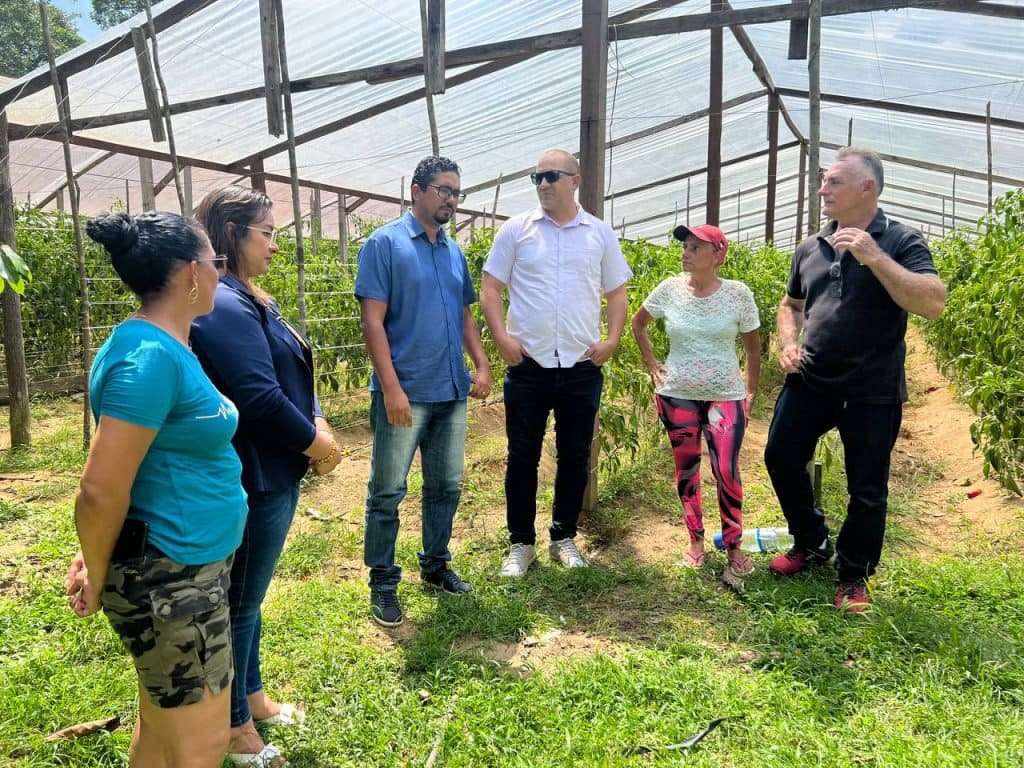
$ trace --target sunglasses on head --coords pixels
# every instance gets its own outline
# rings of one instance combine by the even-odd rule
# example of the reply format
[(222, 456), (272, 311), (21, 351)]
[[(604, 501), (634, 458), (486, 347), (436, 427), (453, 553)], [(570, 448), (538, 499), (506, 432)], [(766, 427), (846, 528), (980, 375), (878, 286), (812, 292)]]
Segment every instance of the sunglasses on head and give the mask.
[(539, 186), (542, 181), (546, 181), (550, 184), (554, 184), (563, 176), (567, 176), (571, 177), (576, 175), (576, 174), (560, 170), (551, 170), (547, 171), (530, 173), (530, 179), (535, 186)]

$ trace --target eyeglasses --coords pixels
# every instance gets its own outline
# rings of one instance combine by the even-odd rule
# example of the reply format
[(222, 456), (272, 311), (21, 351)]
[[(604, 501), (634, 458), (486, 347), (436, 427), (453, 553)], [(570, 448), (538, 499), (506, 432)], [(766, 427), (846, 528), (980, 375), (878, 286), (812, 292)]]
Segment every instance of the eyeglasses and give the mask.
[(547, 171), (530, 173), (530, 177), (531, 181), (535, 186), (539, 186), (542, 181), (546, 181), (550, 184), (554, 184), (563, 176), (567, 176), (571, 177), (577, 175), (566, 171), (558, 170), (551, 170)]
[(841, 298), (843, 285), (842, 270), (842, 264), (840, 258), (830, 264), (829, 271), (830, 282), (829, 287), (829, 295), (833, 298)]
[(427, 186), (436, 190), (439, 198), (443, 201), (447, 201), (455, 197), (459, 203), (464, 202), (466, 195), (459, 189), (453, 189), (449, 187), (431, 184), (427, 184)]
[(275, 245), (278, 232), (278, 229), (271, 229), (267, 230), (251, 226), (246, 226), (245, 228), (250, 230), (259, 232), (263, 234), (268, 238), (271, 245)]

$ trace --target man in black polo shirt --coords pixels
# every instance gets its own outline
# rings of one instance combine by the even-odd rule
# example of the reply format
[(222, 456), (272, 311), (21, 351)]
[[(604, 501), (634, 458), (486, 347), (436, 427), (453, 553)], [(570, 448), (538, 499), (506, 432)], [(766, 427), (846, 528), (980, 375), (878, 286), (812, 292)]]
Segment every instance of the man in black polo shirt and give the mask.
[(884, 184), (881, 158), (867, 150), (844, 148), (824, 175), (819, 193), (829, 223), (819, 233), (799, 244), (794, 254), (789, 283), (777, 315), (781, 366), (788, 375), (777, 402), (765, 452), (766, 466), (795, 541), (794, 548), (770, 562), (771, 571), (787, 576), (829, 560), (834, 552), (823, 512), (815, 507), (807, 468), (819, 438), (833, 427), (838, 429), (844, 448), (849, 495), (847, 514), (836, 543), (836, 564), (840, 582), (834, 605), (858, 613), (868, 608), (867, 578), (872, 575), (881, 555), (886, 517), (890, 455), (900, 428), (903, 402), (907, 399), (904, 370), (906, 325), (909, 312), (933, 319), (943, 310), (946, 290), (936, 273), (928, 247), (919, 231), (888, 218), (877, 205)]

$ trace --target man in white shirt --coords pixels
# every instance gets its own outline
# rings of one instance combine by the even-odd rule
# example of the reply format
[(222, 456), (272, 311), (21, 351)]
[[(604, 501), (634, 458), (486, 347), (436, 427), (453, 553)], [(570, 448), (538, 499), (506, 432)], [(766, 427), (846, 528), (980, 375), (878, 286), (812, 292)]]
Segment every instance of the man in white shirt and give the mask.
[[(540, 207), (507, 220), (497, 234), (484, 268), (481, 302), (488, 328), (508, 367), (504, 387), (508, 457), (505, 487), (511, 549), (500, 570), (503, 576), (522, 577), (535, 559), (537, 474), (549, 412), (554, 411), (557, 460), (550, 552), (553, 561), (570, 568), (587, 566), (574, 541), (588, 474), (589, 454), (603, 381), (601, 366), (613, 356), (624, 327), (627, 308), (626, 284), (631, 275), (611, 226), (580, 208), (574, 197), (581, 180), (578, 160), (565, 150), (550, 150), (541, 157), (531, 179), (537, 187)], [(607, 339), (601, 340), (601, 296), (607, 300)], [(502, 294), (507, 289), (510, 298), (505, 328)]]

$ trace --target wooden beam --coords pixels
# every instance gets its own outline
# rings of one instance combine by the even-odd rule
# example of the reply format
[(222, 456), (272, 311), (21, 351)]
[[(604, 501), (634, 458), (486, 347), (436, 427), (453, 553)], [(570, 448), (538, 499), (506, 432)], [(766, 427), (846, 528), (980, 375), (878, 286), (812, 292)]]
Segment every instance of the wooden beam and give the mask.
[(425, 64), (424, 73), (425, 95), (425, 103), (431, 140), (432, 154), (436, 156), (440, 155), (439, 132), (437, 122), (433, 94), (444, 92), (444, 83), (445, 75), (444, 64), (443, 17), (440, 32), (442, 38), (440, 44), (440, 51), (436, 48), (437, 42), (431, 39), (430, 8), (431, 0), (420, 0), (422, 50)]
[(186, 217), (192, 217), (194, 209), (193, 191), (192, 174), (192, 167), (186, 165), (182, 170), (182, 182), (184, 197), (184, 207), (181, 214)]
[(796, 240), (799, 241), (803, 240), (804, 224), (803, 217), (805, 197), (805, 191), (807, 187), (806, 176), (806, 164), (807, 158), (804, 143), (800, 143), (799, 169), (798, 174), (800, 178), (798, 189), (798, 203), (796, 221)]
[(282, 83), (279, 50), (279, 40), (277, 19), (272, 0), (259, 0), (259, 7), (265, 99), (266, 103), (268, 132), (273, 136), (280, 137), (284, 131), (281, 93)]
[(299, 327), (303, 334), (307, 333), (305, 295), (305, 259), (296, 151), (293, 106), (288, 72), (286, 39), (282, 0), (273, 0), (277, 23), (280, 61), (283, 91), (285, 122), (287, 137), (286, 141), (290, 175), (290, 182), (295, 232), (295, 255), (297, 271), (297, 307)]
[(423, 25), (426, 44), (424, 48), (425, 64), (425, 79), (428, 93), (432, 95), (445, 93), (446, 58), (445, 53), (445, 0), (425, 0), (425, 16)]
[[(677, 5), (685, 0), (656, 1), (608, 20), (617, 26), (616, 34), (619, 41), (705, 30), (717, 26), (730, 26), (734, 34), (744, 24), (770, 23), (808, 17), (806, 7), (779, 5), (728, 11), (724, 14), (691, 14), (681, 17), (632, 23), (633, 19), (657, 9)], [(446, 64), (449, 69), (508, 58), (530, 57), (549, 51), (580, 46), (581, 29), (567, 31), (469, 47), (446, 52)], [(826, 0), (823, 7), (823, 16), (910, 8), (930, 8), (1019, 20), (1024, 18), (1024, 7), (976, 2), (972, 0)], [(423, 75), (423, 58), (417, 57), (356, 69), (298, 79), (292, 83), (292, 94), (358, 82), (381, 82)], [(262, 98), (266, 95), (266, 87), (261, 86), (170, 105), (171, 115)], [(145, 109), (76, 119), (73, 123), (74, 130), (104, 127), (147, 119)], [(0, 107), (5, 103), (4, 98), (20, 97), (19, 86), (13, 85), (0, 92)], [(55, 124), (39, 124), (35, 130), (57, 129)], [(216, 0), (192, 0), (203, 7)], [(36, 92), (26, 85), (25, 95)], [(157, 18), (157, 31), (165, 29)], [(789, 129), (799, 136), (787, 118)], [(453, 85), (450, 77), (445, 87)], [(81, 71), (86, 65), (70, 71)]]
[(343, 193), (338, 193), (337, 197), (338, 217), (338, 253), (339, 263), (343, 266), (347, 266), (348, 262), (348, 243), (349, 239), (348, 226), (348, 215), (347, 196)]
[[(74, 169), (73, 178), (77, 180), (79, 178), (115, 155), (115, 152), (109, 151), (97, 151), (79, 165)], [(36, 210), (40, 210), (57, 197), (67, 185), (67, 180), (65, 179), (58, 181), (46, 191), (43, 198), (33, 206)], [(5, 130), (4, 137), (6, 140), (7, 133)]]
[[(790, 19), (788, 47), (788, 60), (804, 60), (807, 58), (808, 36), (808, 26), (806, 18)], [(792, 5), (806, 6), (806, 0), (792, 0)]]
[[(704, 108), (666, 121), (607, 142), (605, 146), (606, 150), (646, 138), (700, 119), (707, 119), (710, 109)], [(500, 181), (508, 182), (526, 177), (535, 170), (535, 164), (521, 169), (513, 173), (505, 174), (471, 186), (464, 190), (467, 195), (488, 189), (496, 185)], [(768, 90), (759, 90), (723, 102), (722, 109), (727, 110), (766, 96)], [(574, 156), (579, 157), (578, 151)]]
[(993, 183), (992, 162), (993, 158), (992, 151), (992, 135), (991, 130), (992, 126), (991, 113), (991, 101), (986, 103), (986, 122), (987, 166), (986, 181), (987, 179), (987, 206), (988, 212), (990, 215), (992, 211), (993, 191)]
[[(848, 95), (821, 93), (821, 101), (859, 107), (909, 114), (982, 125), (986, 125), (986, 115), (921, 106), (888, 100), (866, 99)], [(1024, 130), (1024, 121), (995, 117), (991, 119), (992, 126), (1017, 130)], [(808, 99), (808, 91), (791, 88), (777, 88), (779, 95), (804, 99)]]
[[(496, 63), (495, 59), (510, 58), (516, 59), (525, 54), (524, 60), (548, 51), (580, 46), (580, 30), (575, 30), (575, 41), (567, 45), (562, 33), (530, 37), (499, 44), (484, 44), (446, 52), (446, 67), (453, 68), (483, 63)], [(383, 82), (423, 75), (424, 70), (422, 56), (350, 70), (296, 79), (290, 85), (293, 94), (361, 82)], [(169, 110), (172, 115), (213, 108), (266, 97), (266, 87), (259, 86), (208, 97), (185, 101), (170, 105)], [(80, 118), (72, 121), (73, 130), (108, 127), (147, 119), (148, 114), (145, 109)], [(687, 0), (653, 0), (641, 6), (609, 18), (609, 24), (621, 25), (629, 23), (650, 13), (681, 4)], [(46, 133), (60, 130), (59, 124), (45, 123), (25, 127), (26, 132), (30, 129), (35, 133)], [(450, 78), (446, 82), (446, 88), (459, 83)], [(157, 31), (164, 29), (157, 20)], [(25, 138), (19, 134), (11, 138)], [(204, 0), (207, 4), (215, 0)]]
[(581, 207), (599, 218), (604, 217), (604, 199), (607, 87), (608, 13), (608, 0), (583, 0), (582, 11), (581, 98), (580, 129), (580, 155), (581, 177), (579, 200)]
[(139, 158), (140, 183), (143, 212), (155, 211), (155, 197), (153, 173), (153, 160), (146, 158)]
[[(707, 166), (660, 179), (621, 191), (614, 191), (614, 196), (618, 198), (656, 188), (661, 186), (704, 174), (708, 171)], [(763, 149), (721, 162), (722, 168), (738, 164), (762, 157), (768, 154), (768, 149)], [(779, 152), (798, 146), (799, 141), (792, 141), (779, 146)]]
[(263, 159), (255, 159), (251, 165), (251, 172), (250, 181), (252, 188), (267, 195), (266, 176)]
[[(723, 117), (722, 112), (723, 90), (723, 31), (721, 27), (716, 27), (710, 30), (709, 97), (709, 106), (707, 154), (706, 208), (705, 221), (713, 225), (719, 225), (721, 181), (721, 141)], [(724, 5), (721, 0), (711, 0), (711, 12), (724, 13)]]
[(150, 53), (146, 41), (146, 34), (144, 28), (136, 27), (129, 30), (135, 51), (137, 65), (150, 126), (151, 135), (154, 142), (162, 142), (166, 140), (166, 136), (164, 132), (159, 101)]
[[(62, 56), (56, 67), (61, 76), (67, 78), (74, 74), (87, 70), (100, 62), (131, 50), (133, 46), (130, 30), (111, 41), (78, 53), (71, 52)], [(161, 10), (154, 15), (154, 24), (157, 32), (162, 32), (187, 17), (216, 2), (216, 0), (180, 0), (176, 2), (167, 2), (160, 6)], [(51, 72), (41, 67), (29, 75), (16, 81), (0, 91), (0, 110), (13, 101), (27, 97), (47, 87), (51, 81)]]
[[(933, 162), (889, 154), (881, 152), (876, 152), (882, 160), (925, 170), (941, 173), (955, 174), (961, 177), (984, 181), (988, 181), (988, 174), (983, 171), (976, 171)], [(992, 174), (993, 182), (1002, 185), (1017, 187), (1024, 186), (1024, 179)], [(828, 142), (821, 142), (822, 148), (833, 150), (841, 149), (841, 145)]]
[[(20, 296), (7, 284), (0, 295), (0, 315), (3, 327), (3, 346), (9, 397), (9, 423), (12, 448), (28, 447), (31, 442), (31, 415), (24, 344)], [(10, 171), (10, 148), (8, 138), (8, 123), (6, 111), (0, 109), (0, 244), (16, 249), (15, 208)]]
[(158, 196), (172, 181), (174, 178), (174, 168), (172, 167), (167, 173), (153, 184), (153, 191), (154, 197)]
[(820, 220), (820, 199), (817, 193), (818, 185), (818, 171), (820, 167), (820, 119), (821, 115), (820, 92), (821, 15), (822, 7), (822, 0), (810, 0), (808, 24), (809, 36), (807, 64), (809, 89), (809, 141), (808, 150), (810, 170), (808, 177), (808, 224), (812, 231), (817, 230)]
[(765, 241), (771, 243), (774, 239), (774, 221), (777, 185), (777, 174), (779, 119), (779, 97), (777, 93), (771, 95), (769, 99), (768, 118), (768, 139), (769, 143), (768, 174), (765, 219)]
[[(763, 60), (745, 29), (739, 25), (731, 25), (730, 30), (734, 38), (752, 65), (754, 74), (766, 89), (770, 92), (776, 92), (777, 88), (767, 66)], [(780, 112), (782, 117), (793, 136), (798, 139), (805, 140), (801, 132), (789, 113), (784, 102), (780, 99)], [(730, 3), (725, 0), (725, 8), (731, 9)]]
[(363, 196), (358, 198), (355, 202), (349, 205), (346, 210), (348, 214), (353, 212), (367, 202), (370, 198), (366, 196)]
[[(83, 372), (89, 373), (91, 365), (92, 343), (89, 304), (89, 295), (81, 221), (79, 214), (79, 192), (72, 165), (70, 145), (70, 106), (68, 98), (66, 81), (58, 71), (48, 19), (48, 2), (41, 0), (39, 4), (42, 28), (48, 63), (58, 114), (64, 127), (65, 136), (62, 141), (63, 156), (72, 217), (72, 223), (79, 282), (80, 328), (80, 358)], [(87, 447), (90, 441), (93, 415), (91, 411), (89, 389), (85, 386), (83, 394), (83, 445)]]

